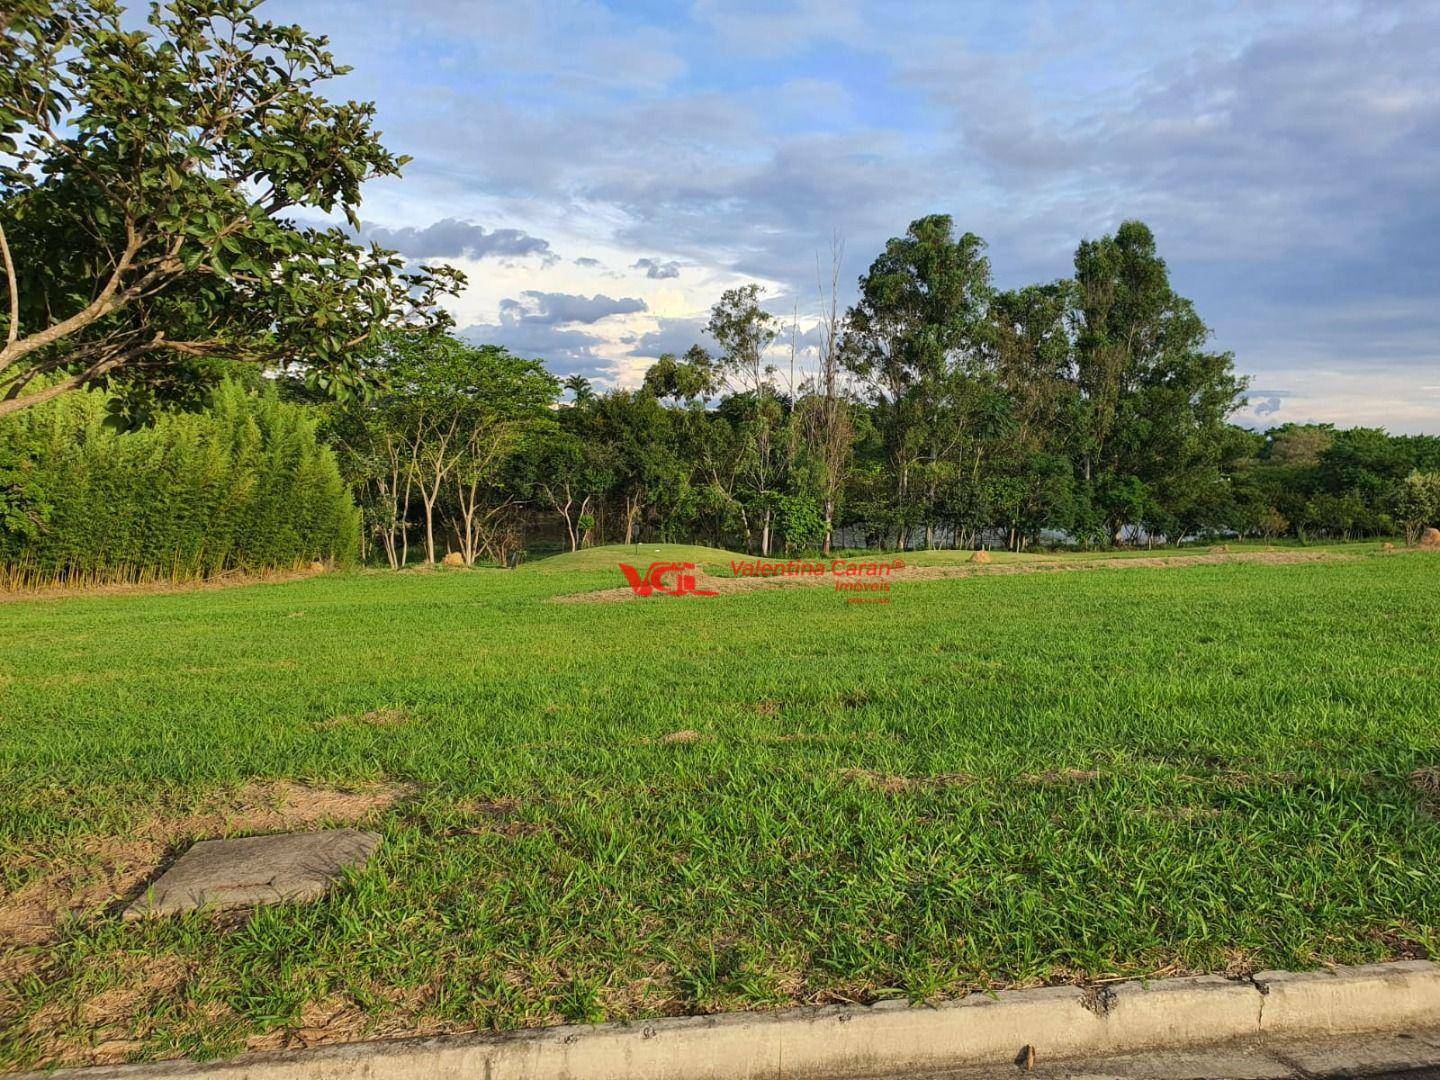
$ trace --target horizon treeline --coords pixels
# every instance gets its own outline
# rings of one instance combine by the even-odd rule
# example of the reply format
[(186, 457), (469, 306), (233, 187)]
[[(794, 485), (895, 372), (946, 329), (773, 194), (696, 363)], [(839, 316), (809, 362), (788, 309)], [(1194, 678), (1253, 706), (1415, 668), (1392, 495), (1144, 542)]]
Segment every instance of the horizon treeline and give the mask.
[(555, 379), (540, 361), (456, 338), (442, 300), (464, 288), (464, 274), (358, 240), (362, 188), (400, 174), (407, 160), (384, 147), (371, 103), (324, 97), (319, 85), (346, 73), (321, 37), (267, 21), (248, 0), (178, 0), (156, 7), (139, 35), (114, 3), (25, 2), (0, 31), (8, 61), (0, 85), (0, 562), (12, 581), (194, 575), (360, 556), (400, 567), (413, 557), (510, 562), (522, 549), (641, 539), (700, 540), (757, 553), (823, 551), (832, 547), (1159, 543), (1212, 535), (1342, 537), (1419, 533), (1440, 516), (1440, 438), (1308, 425), (1258, 435), (1231, 422), (1246, 386), (1190, 301), (1175, 292), (1151, 231), (1135, 220), (1078, 245), (1069, 276), (1013, 290), (994, 286), (984, 241), (940, 214), (920, 218), (883, 246), (843, 307), (840, 244), (817, 270), (820, 305), (815, 356), (799, 363), (797, 318), (787, 328), (756, 284), (726, 290), (710, 312), (705, 346), (658, 358), (637, 388), (599, 391), (583, 378)]
[(1061, 541), (1088, 546), (1173, 542), (1213, 535), (1328, 538), (1408, 534), (1440, 514), (1440, 436), (1391, 436), (1379, 429), (1287, 424), (1261, 434), (1230, 422), (1246, 388), (1229, 353), (1208, 349), (1210, 333), (1191, 302), (1174, 291), (1150, 230), (1138, 221), (1077, 247), (1072, 277), (1012, 290), (995, 289), (983, 241), (934, 214), (890, 241), (860, 280), (854, 306), (841, 310), (838, 244), (824, 281), (815, 355), (800, 378), (782, 357), (799, 332), (766, 310), (759, 285), (730, 289), (714, 305), (705, 331), (715, 347), (660, 356), (637, 388), (598, 391), (581, 376), (558, 381), (539, 362), (446, 335), (393, 337), (378, 360), (387, 388), (365, 405), (329, 406), (329, 431), (366, 520), (367, 556), (401, 566), (418, 550), (428, 561), (454, 550), (465, 560), (508, 561), (538, 537), (568, 547), (639, 540), (702, 541), (758, 553), (828, 551), (831, 547), (1026, 546)]
[(1380, 429), (1288, 424), (1259, 433), (1230, 422), (1245, 392), (1230, 355), (1207, 348), (1209, 332), (1189, 301), (1174, 292), (1150, 231), (1135, 221), (1077, 248), (1073, 277), (1008, 291), (993, 288), (983, 241), (938, 215), (917, 220), (870, 264), (849, 310), (840, 309), (839, 246), (834, 251), (806, 372), (794, 375), (798, 327), (775, 318), (756, 284), (725, 291), (705, 326), (713, 347), (660, 356), (636, 388), (599, 391), (581, 376), (558, 380), (540, 362), (438, 331), (389, 333), (367, 363), (372, 394), (337, 401), (293, 375), (264, 379), (252, 364), (217, 364), (223, 380), (186, 404), (135, 411), (133, 397), (97, 389), (48, 402), (0, 424), (0, 559), (11, 584), (187, 578), (361, 558), (399, 568), (416, 559), (511, 564), (525, 552), (612, 542), (695, 541), (766, 556), (859, 548), (1154, 544), (1217, 536), (1316, 539), (1403, 535), (1409, 543), (1440, 517), (1440, 435), (1392, 436)]

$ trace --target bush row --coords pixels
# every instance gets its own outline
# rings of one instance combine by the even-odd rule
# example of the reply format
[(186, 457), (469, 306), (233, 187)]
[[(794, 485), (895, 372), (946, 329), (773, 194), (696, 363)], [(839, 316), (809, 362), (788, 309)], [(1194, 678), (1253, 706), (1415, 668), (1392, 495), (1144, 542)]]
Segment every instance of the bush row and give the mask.
[(72, 580), (101, 581), (202, 578), (229, 570), (257, 571), (291, 567), (315, 561), (352, 562), (358, 541), (358, 516), (330, 449), (317, 439), (315, 422), (303, 407), (280, 400), (272, 389), (249, 390), (227, 381), (215, 388), (209, 409), (199, 413), (159, 414), (151, 427), (128, 432), (115, 429), (104, 391), (68, 394), (51, 403), (20, 413), (0, 425), (0, 561), (11, 586)]

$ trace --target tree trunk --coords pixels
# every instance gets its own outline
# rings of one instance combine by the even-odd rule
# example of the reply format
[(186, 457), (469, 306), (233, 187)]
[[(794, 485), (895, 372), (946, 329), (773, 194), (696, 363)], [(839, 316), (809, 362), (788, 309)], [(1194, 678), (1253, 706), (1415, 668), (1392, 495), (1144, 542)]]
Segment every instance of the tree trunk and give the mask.
[(436, 561), (435, 553), (434, 530), (433, 526), (434, 520), (434, 509), (435, 497), (426, 494), (422, 494), (424, 506), (426, 533), (426, 562), (433, 565)]

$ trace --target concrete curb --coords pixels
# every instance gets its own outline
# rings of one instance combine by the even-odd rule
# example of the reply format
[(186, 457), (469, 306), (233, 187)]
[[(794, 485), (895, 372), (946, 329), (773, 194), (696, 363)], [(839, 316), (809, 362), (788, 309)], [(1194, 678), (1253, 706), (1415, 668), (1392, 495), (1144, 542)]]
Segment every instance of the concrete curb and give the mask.
[(1011, 1066), (1027, 1045), (1040, 1061), (1197, 1046), (1267, 1036), (1289, 1038), (1363, 1032), (1387, 1033), (1440, 1024), (1440, 966), (1427, 961), (1411, 961), (1305, 973), (1265, 972), (1246, 982), (1213, 976), (1116, 984), (1099, 990), (1059, 987), (981, 994), (927, 1008), (900, 1003), (680, 1018), (589, 1027), (568, 1026), (489, 1037), (472, 1035), (364, 1043), (262, 1054), (216, 1063), (173, 1062), (26, 1074), (78, 1080), (147, 1080), (185, 1076), (229, 1080), (463, 1080), (833, 1080), (968, 1066)]

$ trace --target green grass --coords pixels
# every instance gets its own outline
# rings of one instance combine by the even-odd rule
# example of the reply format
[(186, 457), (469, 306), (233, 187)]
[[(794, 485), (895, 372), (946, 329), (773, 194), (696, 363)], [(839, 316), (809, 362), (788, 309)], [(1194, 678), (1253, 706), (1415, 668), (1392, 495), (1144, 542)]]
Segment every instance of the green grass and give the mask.
[[(1440, 764), (1440, 558), (1419, 554), (1300, 565), (1235, 564), (897, 582), (890, 605), (849, 605), (825, 587), (575, 605), (549, 597), (623, 584), (608, 551), (518, 571), (330, 575), (293, 583), (167, 595), (80, 597), (0, 604), (0, 882), (12, 895), (66, 866), (72, 883), (104, 882), (112, 843), (265, 779), (359, 788), (384, 780), (413, 788), (374, 822), (386, 839), (376, 862), (320, 903), (262, 909), (247, 920), (199, 913), (172, 921), (128, 925), (99, 903), (77, 912), (51, 941), (11, 950), (0, 975), (0, 1068), (103, 1058), (228, 1053), (305, 1028), (349, 1037), (905, 996), (920, 999), (1017, 984), (1376, 960), (1432, 952), (1440, 941), (1440, 827), (1410, 774)], [(660, 742), (681, 728), (701, 733), (699, 742)]]
[[(1231, 541), (1221, 545), (1193, 544), (1177, 547), (1164, 546), (1115, 549), (1039, 551), (1016, 553), (1004, 550), (993, 550), (989, 553), (994, 563), (1083, 562), (1141, 558), (1181, 559), (1211, 554), (1212, 547), (1223, 547), (1228, 554), (1251, 555), (1273, 552), (1290, 552), (1349, 554), (1372, 554), (1380, 551), (1383, 545), (1378, 541), (1341, 543), (1329, 542), (1300, 545), (1290, 541), (1277, 544), (1258, 541)], [(969, 550), (934, 549), (908, 552), (901, 557), (915, 565), (949, 565), (968, 561), (975, 552)]]

